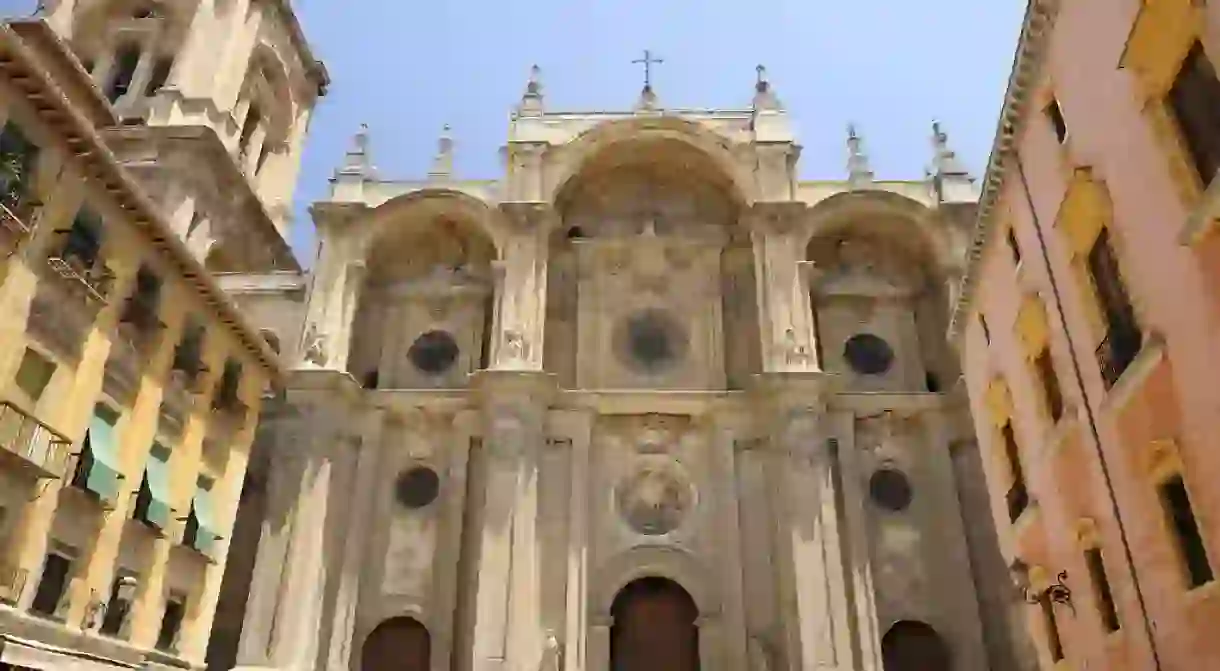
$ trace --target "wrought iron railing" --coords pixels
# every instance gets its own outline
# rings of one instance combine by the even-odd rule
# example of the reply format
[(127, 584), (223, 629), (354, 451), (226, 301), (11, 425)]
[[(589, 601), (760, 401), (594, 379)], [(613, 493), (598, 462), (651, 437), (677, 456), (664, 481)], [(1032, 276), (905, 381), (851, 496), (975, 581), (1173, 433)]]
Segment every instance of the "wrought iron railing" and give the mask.
[(79, 284), (89, 299), (98, 303), (105, 303), (109, 297), (113, 286), (115, 275), (104, 262), (98, 250), (82, 243), (73, 234), (69, 228), (58, 233), (62, 240), (54, 249), (47, 259), (48, 266), (64, 280)]
[(1134, 360), (1142, 347), (1142, 335), (1138, 328), (1123, 324), (1111, 326), (1099, 344), (1096, 350), (1096, 357), (1103, 381), (1107, 389), (1111, 388), (1118, 380)]
[(61, 477), (66, 471), (70, 455), (71, 441), (11, 402), (5, 401), (0, 404), (0, 449), (17, 456), (49, 477)]

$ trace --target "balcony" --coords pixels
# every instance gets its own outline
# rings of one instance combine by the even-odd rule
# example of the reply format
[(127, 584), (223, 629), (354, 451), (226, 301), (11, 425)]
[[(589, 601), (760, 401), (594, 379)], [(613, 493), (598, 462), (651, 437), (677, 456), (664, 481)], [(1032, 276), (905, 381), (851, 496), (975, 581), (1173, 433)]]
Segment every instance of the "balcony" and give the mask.
[(1096, 357), (1106, 390), (1112, 388), (1137, 356), (1142, 347), (1142, 333), (1134, 326), (1122, 321), (1112, 324), (1096, 349)]
[(10, 255), (17, 252), (21, 246), (33, 233), (37, 225), (38, 214), (42, 204), (30, 199), (26, 199), (11, 203), (0, 202), (0, 255)]
[(102, 260), (96, 250), (81, 249), (74, 245), (69, 231), (61, 231), (60, 235), (66, 237), (66, 241), (48, 256), (47, 263), (49, 267), (58, 278), (63, 280), (70, 290), (79, 294), (93, 304), (105, 304), (109, 297), (114, 280), (114, 274)]
[(59, 478), (65, 474), (70, 456), (71, 441), (10, 402), (0, 403), (0, 455), (16, 462), (21, 467), (32, 472), (39, 478)]
[(28, 578), (28, 571), (8, 563), (0, 563), (0, 604), (11, 605), (16, 605), (20, 599)]
[(1029, 506), (1030, 501), (1028, 491), (1024, 482), (1018, 481), (1011, 486), (1006, 494), (1006, 505), (1010, 521), (1015, 523)]

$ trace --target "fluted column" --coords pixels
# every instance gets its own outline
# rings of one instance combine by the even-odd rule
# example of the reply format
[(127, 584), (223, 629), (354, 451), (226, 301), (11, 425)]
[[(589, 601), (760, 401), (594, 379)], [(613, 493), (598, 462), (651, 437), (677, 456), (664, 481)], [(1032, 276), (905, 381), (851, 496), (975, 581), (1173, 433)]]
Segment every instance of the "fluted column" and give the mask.
[(816, 335), (805, 284), (801, 278), (800, 265), (804, 255), (799, 248), (799, 226), (807, 208), (804, 203), (792, 201), (756, 202), (746, 215), (752, 232), (760, 300), (759, 312), (763, 367), (769, 371), (802, 371), (819, 369), (816, 356)]
[(538, 668), (544, 642), (541, 608), (540, 541), (538, 534), (538, 493), (539, 461), (544, 435), (545, 410), (553, 382), (541, 372), (481, 371), (475, 381), (483, 399), (485, 449), (488, 456), (485, 505), (476, 518), (481, 526), (481, 553), (479, 557), (472, 650), (457, 653), (473, 655), (470, 666), (474, 671)]
[(502, 203), (501, 211), (509, 232), (505, 242), (499, 270), (502, 274), (497, 329), (492, 338), (491, 367), (499, 369), (542, 370), (547, 284), (547, 241), (555, 220), (555, 214), (549, 204), (531, 201)]
[(825, 402), (832, 379), (823, 373), (766, 373), (761, 387), (774, 431), (770, 439), (773, 452), (768, 465), (767, 478), (771, 485), (777, 589), (780, 601), (785, 667), (788, 671), (821, 670), (847, 671), (856, 669), (852, 641), (855, 629), (847, 598), (848, 567), (844, 564), (846, 538), (839, 526), (838, 508), (841, 500), (841, 480), (836, 463), (837, 455), (828, 447)]

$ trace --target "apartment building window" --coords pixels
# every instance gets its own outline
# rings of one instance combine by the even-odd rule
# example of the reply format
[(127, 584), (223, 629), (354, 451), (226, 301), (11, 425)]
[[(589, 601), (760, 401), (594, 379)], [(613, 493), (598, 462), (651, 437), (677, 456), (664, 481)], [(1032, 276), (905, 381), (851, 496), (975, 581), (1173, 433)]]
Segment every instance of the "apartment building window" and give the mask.
[(979, 315), (979, 323), (986, 343), (989, 344), (991, 343), (991, 336), (988, 324), (986, 318), (981, 312)]
[(170, 462), (171, 451), (159, 443), (154, 443), (147, 459), (143, 478), (132, 514), (133, 519), (155, 528), (163, 530), (168, 528), (172, 513), (170, 502)]
[(183, 373), (192, 382), (205, 368), (202, 363), (202, 352), (204, 339), (206, 332), (205, 327), (197, 322), (192, 321), (184, 329), (182, 338), (176, 349), (173, 364), (173, 370)]
[(1053, 604), (1048, 597), (1044, 596), (1038, 601), (1046, 630), (1048, 649), (1052, 662), (1057, 663), (1065, 658), (1065, 654)]
[(152, 269), (143, 265), (138, 271), (136, 276), (135, 287), (125, 306), (121, 321), (133, 325), (141, 334), (148, 334), (160, 326), (158, 319), (162, 286), (162, 281)]
[(129, 43), (120, 46), (116, 53), (112, 72), (106, 94), (111, 103), (115, 103), (129, 91), (141, 57), (141, 51), (138, 45)]
[(152, 73), (145, 90), (145, 96), (150, 97), (155, 96), (166, 83), (171, 73), (174, 63), (173, 58), (163, 57), (157, 59), (153, 67)]
[(100, 255), (103, 237), (103, 226), (99, 217), (87, 208), (80, 208), (70, 228), (62, 231), (63, 243), (58, 255), (63, 260), (82, 269), (90, 269), (95, 265)]
[(35, 595), (30, 607), (30, 612), (41, 617), (52, 618), (56, 617), (69, 585), (73, 564), (73, 558), (66, 552), (52, 551), (46, 555), (42, 572)]
[(1013, 228), (1009, 227), (1007, 234), (1007, 242), (1013, 261), (1014, 265), (1020, 265), (1022, 258), (1020, 247)]
[(1045, 109), (1045, 113), (1055, 133), (1058, 142), (1062, 144), (1066, 141), (1068, 133), (1066, 122), (1060, 105), (1057, 100), (1052, 99)]
[(1088, 273), (1094, 286), (1105, 329), (1105, 333), (1098, 347), (1096, 354), (1106, 389), (1112, 387), (1135, 358), (1142, 346), (1142, 334), (1136, 319), (1134, 310), (1121, 275), (1108, 228), (1103, 227), (1088, 254), (1087, 263)]
[(1166, 513), (1168, 523), (1176, 544), (1188, 586), (1192, 589), (1211, 582), (1214, 575), (1182, 475), (1175, 475), (1159, 485), (1159, 494)]
[(1117, 631), (1120, 627), (1116, 606), (1106, 572), (1101, 550), (1097, 548), (1091, 548), (1085, 551), (1085, 560), (1093, 590), (1097, 609), (1103, 625), (1107, 632)]
[(15, 377), (16, 388), (24, 398), (20, 399), (29, 405), (28, 410), (32, 410), (42, 396), (50, 382), (56, 369), (56, 365), (50, 360), (35, 350), (28, 348), (24, 352)]
[(1015, 522), (1029, 505), (1029, 497), (1019, 450), (1011, 422), (1006, 423), (1001, 431), (1005, 456), (1013, 480), (1005, 497), (1010, 521)]
[(178, 639), (186, 613), (186, 599), (182, 594), (172, 593), (166, 602), (155, 645), (156, 649), (166, 652), (176, 652)]
[(109, 597), (105, 607), (100, 633), (107, 636), (118, 637), (126, 637), (125, 627), (131, 610), (134, 597), (134, 590), (137, 584), (135, 574), (129, 571), (121, 570), (116, 575), (112, 582)]
[(105, 504), (112, 504), (117, 501), (122, 475), (115, 427), (120, 415), (105, 404), (98, 404), (88, 426), (71, 484), (77, 488), (91, 493)]
[(242, 127), (239, 143), (240, 154), (244, 157), (247, 153), (255, 131), (261, 122), (261, 111), (257, 104), (251, 103)]
[(196, 550), (207, 557), (214, 558), (220, 536), (217, 532), (217, 524), (214, 508), (213, 493), (214, 481), (202, 475), (197, 481), (196, 490), (186, 522), (182, 538), (182, 545)]
[(7, 122), (0, 133), (0, 199), (5, 207), (12, 209), (19, 209), (21, 204), (33, 191), (33, 178), (40, 150), (21, 130), (15, 123)]
[(214, 405), (217, 409), (232, 410), (240, 409), (242, 405), (239, 394), (240, 383), (242, 374), (242, 367), (240, 362), (230, 359), (226, 363), (216, 390)]
[(1055, 370), (1049, 346), (1045, 346), (1034, 360), (1035, 370), (1043, 389), (1044, 400), (1052, 423), (1057, 423), (1063, 415), (1064, 405), (1062, 393)]
[(1201, 43), (1195, 42), (1185, 58), (1169, 92), (1166, 101), (1178, 123), (1182, 138), (1194, 168), (1204, 187), (1210, 183), (1220, 165), (1220, 80)]

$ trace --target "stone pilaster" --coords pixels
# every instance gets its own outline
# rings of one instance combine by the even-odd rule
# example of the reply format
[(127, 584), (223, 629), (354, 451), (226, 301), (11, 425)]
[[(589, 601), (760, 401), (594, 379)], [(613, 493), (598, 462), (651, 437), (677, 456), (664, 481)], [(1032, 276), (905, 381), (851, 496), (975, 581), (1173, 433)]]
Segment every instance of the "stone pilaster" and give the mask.
[(347, 364), (349, 339), (361, 282), (364, 276), (363, 260), (352, 260), (348, 252), (345, 237), (330, 229), (333, 224), (318, 227), (323, 235), (316, 269), (307, 304), (303, 341), (300, 348), (301, 364), (309, 368), (344, 370)]
[(504, 370), (542, 370), (547, 283), (547, 240), (556, 218), (553, 209), (545, 202), (505, 202), (500, 206), (508, 231), (502, 258), (497, 332), (492, 337), (492, 368)]
[(817, 371), (819, 367), (816, 357), (816, 334), (806, 285), (799, 270), (803, 255), (796, 234), (807, 208), (804, 203), (789, 201), (755, 203), (746, 216), (752, 233), (761, 299), (760, 312), (760, 332), (762, 339), (763, 366), (765, 371)]
[(276, 442), (272, 445), (274, 466), (269, 477), (267, 515), (255, 565), (237, 668), (314, 669), (320, 643), (330, 629), (323, 612), (330, 564), (340, 561), (327, 541), (329, 533), (325, 523), (333, 497), (332, 477), (336, 459), (351, 446), (341, 420), (349, 411), (349, 394), (357, 389), (351, 377), (327, 371), (298, 371), (288, 387), (289, 407), (267, 427)]
[(541, 448), (545, 439), (544, 420), (553, 381), (544, 373), (489, 370), (478, 373), (474, 382), (482, 397), (484, 420), (484, 442), (488, 460), (485, 505), (477, 516), (481, 529), (481, 553), (478, 559), (478, 573), (472, 650), (458, 652), (473, 657), (469, 666), (473, 671), (538, 669), (545, 641), (542, 618), (540, 560), (542, 548), (538, 532), (538, 483)]
[(845, 563), (844, 530), (840, 530), (841, 480), (836, 451), (829, 448), (825, 402), (834, 378), (818, 372), (763, 374), (759, 391), (772, 433), (770, 440), (772, 451), (767, 470), (775, 521), (773, 547), (776, 569), (776, 592), (780, 597), (783, 668), (792, 671), (813, 669), (843, 671), (858, 669), (853, 649), (854, 617), (849, 607), (847, 583), (850, 569)]

